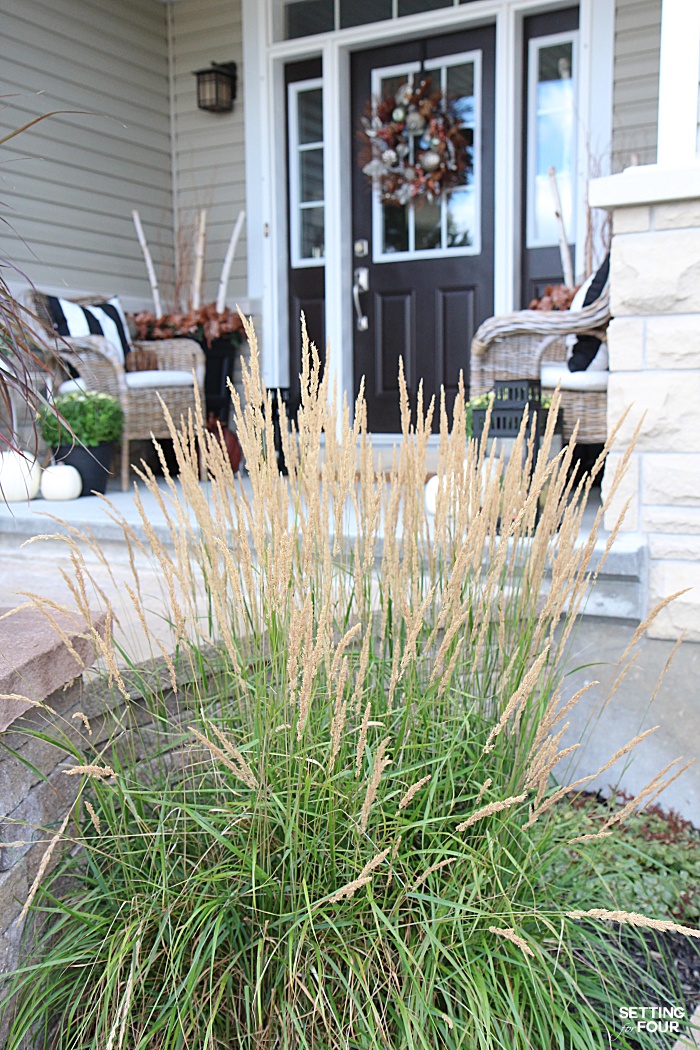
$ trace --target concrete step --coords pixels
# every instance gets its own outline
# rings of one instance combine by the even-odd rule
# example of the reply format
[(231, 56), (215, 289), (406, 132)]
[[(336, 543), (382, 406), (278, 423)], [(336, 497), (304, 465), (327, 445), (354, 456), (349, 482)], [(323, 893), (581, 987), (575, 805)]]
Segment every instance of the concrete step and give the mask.
[(599, 570), (595, 584), (591, 587), (581, 609), (581, 616), (608, 619), (638, 624), (646, 615), (646, 590), (648, 552), (644, 537), (638, 534), (619, 534), (601, 569), (600, 565), (604, 555), (606, 538), (599, 539), (594, 549), (589, 566), (591, 572)]

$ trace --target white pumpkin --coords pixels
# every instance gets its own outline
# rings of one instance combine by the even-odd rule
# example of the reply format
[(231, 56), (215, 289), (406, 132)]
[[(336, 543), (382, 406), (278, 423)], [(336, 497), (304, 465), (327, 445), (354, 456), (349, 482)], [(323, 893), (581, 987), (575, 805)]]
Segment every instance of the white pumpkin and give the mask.
[(41, 479), (41, 469), (37, 460), (29, 452), (7, 451), (0, 454), (0, 499), (9, 502), (17, 502), (35, 499), (39, 492)]
[(43, 472), (41, 480), (41, 494), (43, 499), (63, 501), (77, 498), (81, 495), (83, 485), (81, 475), (75, 467), (65, 464), (57, 464), (46, 468)]

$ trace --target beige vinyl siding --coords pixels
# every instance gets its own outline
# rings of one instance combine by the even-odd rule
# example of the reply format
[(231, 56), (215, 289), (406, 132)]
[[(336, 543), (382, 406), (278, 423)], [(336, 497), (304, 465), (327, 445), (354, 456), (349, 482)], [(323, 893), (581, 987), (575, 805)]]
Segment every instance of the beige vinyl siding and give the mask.
[[(183, 273), (187, 272), (195, 217), (201, 208), (207, 208), (206, 245), (202, 302), (211, 301), (216, 297), (222, 264), (237, 215), (245, 205), (245, 185), (241, 0), (180, 0), (169, 7), (173, 90), (173, 143), (176, 177), (176, 209), (184, 262)], [(232, 62), (238, 63), (238, 92), (232, 113), (217, 114), (198, 110), (196, 103), (196, 83), (193, 71), (208, 67), (210, 62)], [(231, 272), (227, 300), (232, 305), (247, 296), (246, 255), (246, 233), (244, 225)]]
[(612, 172), (617, 172), (628, 166), (636, 155), (639, 165), (656, 163), (659, 86), (659, 66), (661, 11), (661, 0), (616, 0), (614, 67)]
[(2, 213), (12, 227), (2, 231), (3, 253), (39, 287), (64, 288), (69, 292), (117, 293), (128, 299), (150, 301), (150, 291), (131, 216), (132, 208), (138, 208), (159, 270), (169, 265), (173, 244), (169, 99), (166, 10), (155, 0), (0, 0), (1, 39), (0, 95), (11, 96), (0, 116), (2, 130), (12, 129), (49, 110), (80, 110), (85, 112), (56, 115), (34, 126), (2, 147), (0, 168)]

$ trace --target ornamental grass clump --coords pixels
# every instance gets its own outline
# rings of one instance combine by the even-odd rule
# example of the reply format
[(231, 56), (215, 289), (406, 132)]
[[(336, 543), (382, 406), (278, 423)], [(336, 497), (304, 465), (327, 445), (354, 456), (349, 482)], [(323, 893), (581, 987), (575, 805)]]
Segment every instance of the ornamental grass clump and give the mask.
[[(282, 432), (288, 479), (279, 474), (273, 448), (271, 398), (262, 386), (253, 331), (247, 328), (253, 355), (244, 372), (245, 404), (233, 392), (238, 434), (249, 470), (250, 490), (233, 475), (223, 452), (198, 419), (172, 434), (181, 475), (165, 492), (144, 467), (144, 480), (164, 511), (172, 542), (163, 542), (143, 513), (143, 535), (121, 521), (129, 551), (148, 553), (163, 574), (170, 637), (151, 635), (160, 678), (92, 635), (127, 713), (114, 744), (94, 748), (86, 725), (82, 746), (63, 741), (82, 790), (61, 837), (64, 858), (33, 890), (29, 907), (44, 931), (5, 990), (14, 1003), (8, 1049), (18, 1048), (31, 1031), (36, 1047), (148, 1050), (180, 1047), (309, 1050), (658, 1046), (649, 1033), (626, 1034), (618, 1017), (641, 970), (622, 950), (620, 929), (637, 938), (668, 917), (622, 909), (597, 867), (598, 850), (619, 832), (616, 823), (572, 841), (569, 824), (554, 817), (572, 796), (552, 775), (563, 755), (567, 713), (581, 694), (565, 701), (559, 665), (589, 588), (588, 564), (597, 532), (577, 543), (592, 477), (570, 481), (571, 448), (549, 461), (554, 411), (535, 464), (523, 429), (508, 463), (465, 437), (465, 390), (449, 405), (411, 406), (400, 373), (402, 440), (389, 465), (376, 463), (361, 390), (351, 424), (347, 405), (339, 415), (315, 348), (306, 342), (297, 427)], [(74, 530), (65, 540), (76, 568), (73, 595), (87, 618), (97, 562), (83, 556), (95, 540)], [(439, 418), (439, 485), (434, 518), (425, 511), (426, 452), (434, 411)], [(134, 556), (127, 592), (145, 635), (149, 629)], [(650, 801), (678, 771), (675, 763), (641, 793)], [(147, 762), (140, 730), (147, 710), (154, 727)], [(206, 457), (211, 490), (199, 486), (198, 446)]]

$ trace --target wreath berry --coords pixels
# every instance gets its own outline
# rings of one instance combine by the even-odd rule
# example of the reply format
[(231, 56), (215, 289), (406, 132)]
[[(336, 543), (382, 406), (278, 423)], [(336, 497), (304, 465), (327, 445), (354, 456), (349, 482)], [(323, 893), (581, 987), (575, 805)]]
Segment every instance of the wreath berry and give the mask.
[(471, 165), (472, 130), (463, 126), (453, 102), (440, 90), (433, 92), (431, 78), (425, 78), (414, 88), (408, 83), (401, 85), (394, 95), (388, 93), (381, 100), (369, 101), (359, 134), (363, 145), (359, 160), (362, 171), (373, 182), (378, 182), (383, 203), (401, 206), (411, 202), (430, 202), (460, 186), (466, 185)]

